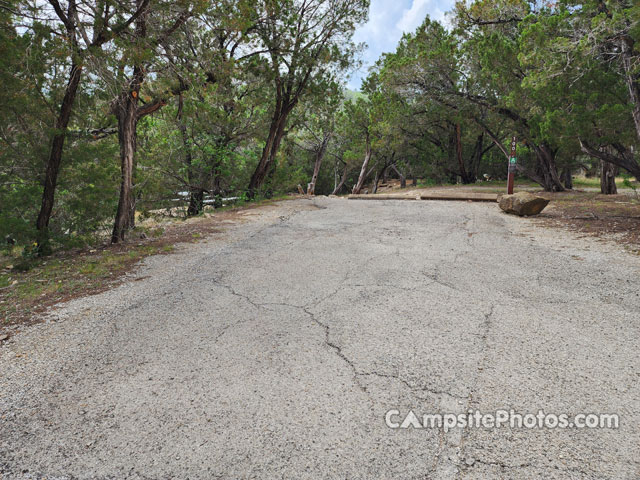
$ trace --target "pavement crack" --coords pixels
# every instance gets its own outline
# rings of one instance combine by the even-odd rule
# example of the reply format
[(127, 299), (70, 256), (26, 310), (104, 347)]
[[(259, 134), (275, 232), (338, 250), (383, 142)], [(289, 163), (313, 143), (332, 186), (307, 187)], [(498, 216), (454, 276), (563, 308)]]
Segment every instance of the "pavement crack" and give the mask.
[(423, 392), (436, 396), (445, 396), (459, 400), (467, 400), (468, 396), (457, 395), (444, 390), (437, 390), (419, 385), (415, 385), (397, 374), (387, 374), (374, 371), (368, 372), (360, 372), (356, 375), (365, 376), (375, 376), (388, 379), (393, 379), (405, 385), (412, 393)]
[(530, 467), (534, 467), (533, 463), (525, 462), (527, 463), (512, 464), (508, 464), (504, 462), (500, 461), (487, 461), (479, 459), (473, 458), (475, 459), (468, 459), (459, 465), (463, 470), (467, 470), (472, 468), (477, 465), (482, 465), (489, 466), (498, 467), (504, 470), (509, 469), (517, 469)]
[[(487, 356), (487, 339), (492, 325), (491, 321), (495, 310), (495, 304), (490, 304), (489, 310), (484, 315), (484, 319), (482, 323), (482, 332), (480, 336), (482, 358), (479, 365), (481, 373), (485, 371)], [(467, 411), (471, 409), (471, 406), (474, 400), (473, 394), (477, 389), (481, 374), (479, 372), (472, 386), (470, 389), (465, 410)], [(458, 444), (458, 458), (464, 458), (465, 442), (468, 434), (467, 430), (462, 430)], [(463, 463), (455, 462), (457, 467), (463, 469)]]
[(308, 309), (308, 307), (301, 307), (302, 310), (310, 317), (312, 321), (324, 330), (324, 341), (325, 345), (335, 352), (336, 355), (345, 362), (352, 371), (356, 385), (358, 386), (361, 391), (368, 393), (365, 385), (362, 384), (359, 379), (360, 375), (354, 362), (346, 356), (342, 350), (342, 347), (330, 339), (331, 333), (329, 325), (316, 318), (315, 314)]
[(265, 304), (260, 304), (255, 302), (247, 295), (237, 292), (234, 288), (227, 284), (223, 283), (216, 279), (210, 279), (214, 284), (225, 289), (234, 296), (242, 299), (256, 308), (261, 308)]
[(445, 281), (440, 278), (441, 276), (440, 269), (441, 263), (437, 263), (434, 267), (433, 273), (429, 273), (425, 271), (421, 271), (422, 275), (431, 280), (432, 280), (433, 284), (437, 284), (445, 287), (455, 291), (460, 291), (457, 287), (451, 283)]

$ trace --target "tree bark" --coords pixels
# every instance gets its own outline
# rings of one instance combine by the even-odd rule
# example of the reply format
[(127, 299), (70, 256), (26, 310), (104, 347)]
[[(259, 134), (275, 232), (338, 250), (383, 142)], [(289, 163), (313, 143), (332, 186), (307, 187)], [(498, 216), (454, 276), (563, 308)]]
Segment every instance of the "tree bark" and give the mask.
[(384, 177), (388, 168), (388, 164), (385, 163), (383, 166), (380, 171), (377, 171), (374, 178), (374, 182), (372, 192), (373, 194), (377, 193), (378, 186), (380, 179)]
[(293, 110), (297, 101), (289, 101), (278, 94), (276, 102), (276, 107), (273, 115), (267, 140), (259, 162), (250, 180), (248, 188), (248, 194), (250, 198), (254, 198), (257, 191), (263, 184), (268, 175), (273, 169), (273, 165), (283, 137), (289, 113)]
[(562, 173), (562, 181), (564, 185), (564, 187), (568, 190), (572, 190), (573, 186), (572, 181), (572, 173), (571, 168), (565, 168)]
[(349, 164), (345, 163), (342, 175), (339, 182), (335, 187), (332, 193), (332, 195), (337, 195), (340, 190), (341, 190), (343, 186), (346, 181), (348, 170), (348, 165)]
[(469, 163), (470, 163), (467, 173), (466, 183), (475, 183), (477, 179), (478, 175), (479, 166), (481, 162), (483, 156), (486, 151), (493, 147), (493, 143), (486, 149), (484, 149), (484, 132), (481, 132), (476, 139), (474, 150)]
[(134, 227), (135, 217), (135, 198), (133, 194), (133, 174), (137, 135), (137, 100), (138, 96), (137, 91), (132, 91), (120, 96), (117, 107), (118, 133), (120, 148), (121, 176), (121, 185), (118, 205), (112, 233), (111, 242), (116, 243), (124, 241), (126, 231)]
[(540, 180), (537, 180), (546, 191), (564, 191), (565, 189), (560, 180), (555, 161), (556, 152), (547, 144), (543, 142), (542, 144), (532, 146), (537, 159), (536, 172)]
[(634, 122), (638, 139), (640, 139), (640, 74), (637, 73), (637, 68), (634, 69), (634, 61), (633, 57), (634, 53), (634, 41), (632, 37), (628, 35), (624, 35), (621, 40), (622, 59), (625, 73), (625, 78), (629, 92), (632, 109), (632, 115)]
[(82, 66), (74, 62), (71, 67), (68, 82), (55, 126), (56, 132), (53, 138), (47, 163), (41, 207), (37, 219), (36, 226), (38, 231), (42, 232), (45, 240), (47, 236), (46, 231), (48, 227), (53, 208), (56, 185), (61, 163), (64, 144), (78, 88), (80, 83)]
[(618, 167), (611, 163), (601, 160), (600, 163), (600, 174), (601, 172), (600, 181), (601, 193), (608, 195), (617, 194), (617, 187), (615, 182), (615, 178), (618, 173)]
[(406, 176), (400, 171), (395, 163), (390, 166), (395, 172), (396, 172), (399, 177), (401, 183), (400, 188), (406, 188)]
[(199, 214), (203, 211), (204, 205), (204, 190), (200, 188), (196, 188), (190, 190), (190, 198), (189, 205), (187, 211), (187, 216), (194, 216)]
[[(135, 156), (137, 144), (137, 124), (140, 118), (150, 114), (165, 105), (165, 100), (158, 100), (138, 107), (140, 90), (145, 78), (145, 70), (142, 64), (138, 63), (133, 66), (132, 77), (127, 89), (120, 94), (113, 104), (113, 110), (118, 120), (118, 135), (120, 147), (121, 173), (121, 185), (118, 205), (111, 237), (112, 244), (124, 241), (126, 232), (135, 226), (135, 201), (134, 190)], [(140, 13), (135, 19), (135, 38), (140, 41), (147, 39), (147, 19), (149, 11), (149, 0), (136, 0), (136, 8)]]
[(461, 128), (459, 122), (455, 126), (456, 143), (455, 146), (456, 154), (460, 171), (460, 175), (464, 184), (472, 183), (468, 179), (468, 177), (464, 163), (463, 158), (462, 146), (461, 141)]
[(366, 148), (365, 155), (357, 183), (353, 186), (352, 193), (355, 194), (359, 194), (363, 186), (366, 179), (368, 165), (372, 155), (369, 135), (367, 132), (366, 137)]
[(187, 127), (183, 119), (183, 112), (184, 100), (181, 92), (178, 97), (178, 110), (177, 114), (178, 128), (181, 134), (185, 157), (185, 162), (187, 169), (187, 177), (189, 196), (189, 204), (187, 210), (187, 216), (194, 216), (200, 214), (203, 208), (204, 194), (204, 190), (200, 187), (195, 187), (196, 177), (193, 167), (193, 158), (188, 136)]
[(320, 145), (316, 150), (315, 155), (314, 169), (311, 181), (308, 188), (307, 193), (309, 195), (315, 195), (315, 188), (320, 169), (331, 135), (327, 133), (323, 137), (322, 141)]

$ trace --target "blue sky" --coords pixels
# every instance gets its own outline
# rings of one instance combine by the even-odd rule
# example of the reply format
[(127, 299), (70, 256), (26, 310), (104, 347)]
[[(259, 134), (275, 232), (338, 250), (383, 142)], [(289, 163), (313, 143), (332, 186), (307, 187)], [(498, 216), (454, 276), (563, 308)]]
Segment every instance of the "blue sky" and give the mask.
[(363, 66), (359, 71), (354, 73), (348, 83), (350, 89), (359, 90), (361, 83), (361, 79), (367, 75), (367, 68), (373, 64), (379, 57), (381, 53), (394, 51), (397, 44), (403, 32), (413, 32), (423, 21), (428, 14), (432, 19), (443, 21), (445, 13), (453, 8), (454, 0), (371, 0), (369, 19), (367, 23), (357, 29), (354, 38), (355, 42), (364, 42), (369, 46), (363, 55)]

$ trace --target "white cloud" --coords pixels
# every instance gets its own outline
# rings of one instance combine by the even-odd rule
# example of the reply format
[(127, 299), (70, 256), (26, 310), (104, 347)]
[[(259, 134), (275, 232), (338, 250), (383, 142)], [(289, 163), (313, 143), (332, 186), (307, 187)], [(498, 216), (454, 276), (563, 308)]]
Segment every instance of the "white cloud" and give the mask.
[(424, 20), (427, 15), (434, 20), (444, 21), (444, 12), (453, 7), (453, 0), (371, 0), (369, 19), (367, 23), (357, 29), (354, 36), (355, 42), (365, 42), (369, 47), (364, 53), (362, 59), (364, 64), (362, 68), (352, 76), (349, 82), (349, 87), (353, 89), (359, 89), (362, 78), (366, 77), (368, 68), (373, 65), (383, 52), (391, 52), (395, 50), (398, 42), (402, 36), (403, 32), (413, 32)]
[(426, 16), (430, 11), (432, 0), (413, 0), (411, 7), (403, 11), (402, 18), (396, 23), (396, 27), (402, 31), (407, 32), (413, 32), (424, 20)]

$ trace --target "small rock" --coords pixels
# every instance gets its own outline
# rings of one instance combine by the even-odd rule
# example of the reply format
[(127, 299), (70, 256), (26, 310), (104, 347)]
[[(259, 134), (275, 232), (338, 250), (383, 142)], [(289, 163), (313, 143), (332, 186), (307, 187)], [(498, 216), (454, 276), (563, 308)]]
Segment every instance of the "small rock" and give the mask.
[(142, 232), (141, 232), (139, 236), (140, 239), (146, 239), (147, 237), (146, 233)]
[(475, 463), (475, 459), (471, 458), (467, 458), (465, 461), (466, 465), (471, 466), (473, 466)]
[(507, 213), (514, 214), (521, 216), (530, 216), (539, 214), (548, 204), (549, 200), (534, 195), (528, 192), (520, 192), (510, 195), (503, 195), (498, 198), (500, 208)]
[(7, 334), (0, 334), (0, 342), (3, 342), (9, 339), (9, 335)]

